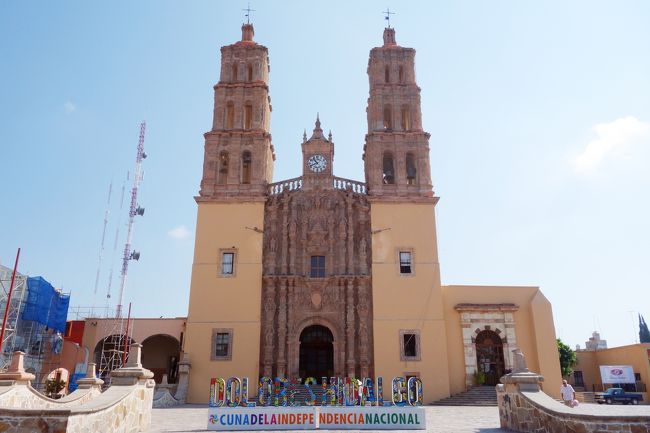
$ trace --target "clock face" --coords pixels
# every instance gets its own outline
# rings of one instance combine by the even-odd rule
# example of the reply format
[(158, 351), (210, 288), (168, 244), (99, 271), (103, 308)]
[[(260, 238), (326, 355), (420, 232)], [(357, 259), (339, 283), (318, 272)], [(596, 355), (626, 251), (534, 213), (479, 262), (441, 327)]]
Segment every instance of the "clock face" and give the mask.
[(318, 173), (324, 171), (327, 165), (327, 162), (325, 157), (319, 154), (315, 154), (317, 155), (312, 155), (308, 160), (308, 165), (311, 171)]

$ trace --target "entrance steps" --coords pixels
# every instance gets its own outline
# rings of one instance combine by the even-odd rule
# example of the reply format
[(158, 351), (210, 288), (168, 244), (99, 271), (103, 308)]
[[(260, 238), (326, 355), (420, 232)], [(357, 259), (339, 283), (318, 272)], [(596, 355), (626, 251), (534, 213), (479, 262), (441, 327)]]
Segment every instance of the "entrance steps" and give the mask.
[(496, 388), (493, 386), (477, 386), (469, 389), (469, 390), (438, 401), (433, 403), (433, 405), (444, 406), (497, 406)]

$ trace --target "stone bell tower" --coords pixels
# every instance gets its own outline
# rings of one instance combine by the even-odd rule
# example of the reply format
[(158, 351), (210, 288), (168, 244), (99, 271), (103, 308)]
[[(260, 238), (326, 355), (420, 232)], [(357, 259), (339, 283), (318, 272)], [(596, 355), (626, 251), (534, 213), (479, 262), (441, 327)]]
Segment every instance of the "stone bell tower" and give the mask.
[(200, 198), (261, 197), (266, 193), (266, 185), (272, 181), (274, 151), (271, 143), (270, 124), (271, 108), (268, 83), (269, 79), (269, 61), (267, 48), (253, 41), (254, 29), (252, 24), (242, 24), (242, 40), (221, 48), (221, 61), (220, 80), (214, 87), (214, 102), (213, 123), (211, 131), (205, 134), (205, 152), (200, 194)]
[(365, 174), (370, 196), (378, 197), (432, 197), (429, 156), (429, 134), (423, 131), (420, 98), (420, 89), (416, 83), (415, 70), (415, 49), (398, 46), (395, 40), (395, 29), (389, 27), (384, 30), (382, 47), (373, 48), (370, 53), (368, 72), (370, 89), (367, 110), (368, 129), (364, 151)]

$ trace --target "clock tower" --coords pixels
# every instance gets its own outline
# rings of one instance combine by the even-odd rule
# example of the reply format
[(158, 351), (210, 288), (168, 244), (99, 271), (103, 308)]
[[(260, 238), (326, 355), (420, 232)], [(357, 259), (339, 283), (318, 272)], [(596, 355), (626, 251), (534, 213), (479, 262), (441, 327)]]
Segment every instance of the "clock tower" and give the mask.
[(303, 158), (303, 189), (333, 189), (333, 168), (334, 146), (331, 131), (326, 139), (321, 128), (321, 124), (318, 114), (311, 138), (307, 139), (306, 132), (303, 136), (302, 148)]

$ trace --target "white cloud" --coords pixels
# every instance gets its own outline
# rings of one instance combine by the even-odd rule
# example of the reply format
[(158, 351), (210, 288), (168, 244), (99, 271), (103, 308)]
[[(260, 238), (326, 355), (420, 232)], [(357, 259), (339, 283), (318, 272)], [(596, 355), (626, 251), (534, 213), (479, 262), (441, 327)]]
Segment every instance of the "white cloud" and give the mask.
[(642, 138), (646, 137), (650, 135), (650, 122), (643, 122), (633, 116), (626, 117), (617, 119), (609, 123), (603, 123), (594, 125), (593, 130), (596, 134), (598, 138), (591, 140), (573, 162), (575, 170), (580, 173), (591, 173), (596, 171), (605, 159), (616, 155), (625, 150), (626, 147)]
[(187, 239), (191, 234), (191, 233), (187, 228), (186, 226), (182, 225), (179, 226), (174, 228), (168, 231), (167, 233), (171, 238), (180, 240)]
[(63, 106), (64, 110), (66, 114), (70, 114), (74, 112), (77, 108), (75, 104), (71, 101), (67, 101)]

